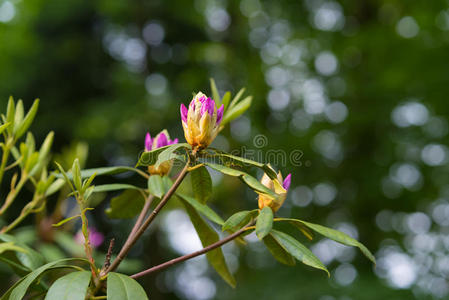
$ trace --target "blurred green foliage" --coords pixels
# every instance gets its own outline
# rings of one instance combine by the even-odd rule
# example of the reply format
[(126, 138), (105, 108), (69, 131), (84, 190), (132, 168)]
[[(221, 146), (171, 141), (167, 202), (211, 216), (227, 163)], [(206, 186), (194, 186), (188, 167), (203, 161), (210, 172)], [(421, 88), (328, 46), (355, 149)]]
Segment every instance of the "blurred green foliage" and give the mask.
[[(22, 98), (28, 108), (35, 97), (42, 100), (33, 130), (39, 145), (50, 130), (55, 130), (55, 149), (60, 150), (72, 142), (81, 140), (89, 144), (88, 166), (136, 164), (146, 131), (155, 132), (167, 128), (171, 136), (183, 139), (179, 111), (180, 102), (187, 104), (193, 92), (202, 91), (210, 95), (208, 78), (215, 77), (220, 94), (244, 86), (254, 96), (251, 111), (224, 130), (215, 146), (230, 150), (246, 148), (265, 153), (269, 150), (300, 151), (300, 165), (289, 160), (274, 166), (286, 173), (293, 173), (292, 190), (281, 213), (358, 233), (359, 239), (378, 255), (379, 264), (376, 271), (358, 254), (345, 255), (332, 244), (318, 243), (315, 250), (326, 257), (332, 276), (329, 280), (319, 272), (300, 266), (291, 269), (274, 263), (267, 253), (260, 253), (253, 247), (240, 251), (237, 289), (231, 290), (218, 279), (211, 286), (209, 273), (195, 274), (182, 266), (142, 280), (152, 299), (210, 299), (196, 290), (204, 290), (217, 299), (410, 299), (444, 298), (448, 293), (447, 277), (449, 270), (440, 258), (448, 255), (447, 231), (449, 184), (447, 137), (449, 108), (447, 104), (449, 36), (449, 5), (447, 1), (418, 2), (402, 1), (276, 1), (272, 0), (216, 1), (101, 1), (49, 0), (23, 1), (1, 0), (0, 5), (0, 106), (5, 110), (8, 97)], [(214, 177), (213, 206), (227, 218), (237, 209), (254, 209), (257, 198), (234, 179)], [(141, 258), (145, 266), (174, 257), (176, 253), (162, 231), (152, 231), (131, 255)], [(129, 228), (107, 220), (102, 209), (97, 209), (94, 224), (110, 238), (124, 239)], [(188, 290), (180, 277), (189, 275), (196, 276)], [(262, 147), (255, 145), (253, 139), (261, 133), (267, 138)], [(174, 202), (171, 208), (178, 209), (180, 204)]]

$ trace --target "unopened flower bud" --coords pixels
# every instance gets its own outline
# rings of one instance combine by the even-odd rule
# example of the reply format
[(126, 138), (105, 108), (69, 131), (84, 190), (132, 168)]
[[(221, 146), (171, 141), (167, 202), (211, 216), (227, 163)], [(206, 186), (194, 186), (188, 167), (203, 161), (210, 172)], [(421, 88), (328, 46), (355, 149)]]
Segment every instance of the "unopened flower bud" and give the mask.
[(214, 100), (200, 92), (195, 95), (190, 103), (188, 108), (182, 103), (180, 108), (182, 124), (186, 140), (193, 148), (205, 148), (210, 145), (217, 135), (219, 131), (220, 124), (223, 118), (224, 106), (222, 105), (217, 109)]
[(281, 172), (279, 172), (276, 179), (272, 179), (265, 173), (261, 180), (261, 183), (268, 188), (273, 191), (278, 195), (277, 199), (273, 199), (263, 194), (259, 194), (258, 204), (260, 209), (262, 209), (267, 206), (271, 208), (275, 212), (281, 207), (285, 200), (289, 189), (291, 184), (291, 174), (288, 174), (284, 181)]
[[(158, 134), (155, 138), (151, 138), (150, 133), (147, 133), (145, 139), (145, 151), (151, 151), (161, 147), (178, 143), (178, 139), (171, 140), (167, 131), (164, 130)], [(157, 174), (162, 176), (166, 175), (170, 172), (173, 162), (170, 160), (162, 163), (157, 167), (153, 166), (148, 166), (148, 172), (151, 174)]]

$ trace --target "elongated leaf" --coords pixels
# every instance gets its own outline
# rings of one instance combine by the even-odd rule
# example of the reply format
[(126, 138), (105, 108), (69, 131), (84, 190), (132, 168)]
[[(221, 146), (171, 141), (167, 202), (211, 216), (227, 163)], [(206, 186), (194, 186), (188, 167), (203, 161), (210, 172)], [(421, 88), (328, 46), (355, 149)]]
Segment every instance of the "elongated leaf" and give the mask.
[(231, 121), (235, 119), (244, 113), (251, 105), (252, 100), (252, 96), (248, 96), (240, 102), (234, 106), (229, 108), (229, 110), (228, 110), (223, 118), (222, 125), (226, 124)]
[(271, 231), (273, 237), (286, 251), (298, 260), (303, 263), (312, 267), (323, 270), (330, 276), (330, 274), (327, 269), (319, 259), (308, 249), (298, 241), (291, 236), (282, 232), (275, 230)]
[[(268, 164), (261, 163), (253, 160), (237, 156), (222, 152), (218, 152), (213, 156), (216, 157), (220, 158), (223, 163), (227, 165), (234, 165), (238, 166), (249, 167), (251, 166), (259, 168), (265, 172), (271, 179), (276, 179), (277, 175), (273, 168)], [(233, 176), (239, 176), (237, 175), (227, 174)]]
[(229, 109), (232, 109), (238, 102), (245, 91), (247, 89), (243, 88), (239, 90), (239, 91), (234, 97), (231, 102), (229, 106)]
[(190, 172), (191, 176), (192, 189), (196, 199), (197, 199), (203, 204), (207, 202), (212, 195), (212, 180), (208, 171), (203, 165), (202, 167), (197, 168)]
[(161, 153), (165, 150), (171, 146), (165, 146), (153, 150), (151, 151), (146, 151), (142, 153), (136, 166), (136, 167), (141, 166), (145, 166), (154, 165), (156, 162), (160, 153)]
[(79, 271), (70, 273), (60, 278), (54, 282), (48, 291), (45, 300), (84, 300), (86, 295), (87, 290), (89, 285), (92, 273), (88, 271)]
[[(15, 286), (13, 290), (11, 290), (8, 300), (22, 300), (26, 293), (29, 287), (34, 281), (46, 271), (51, 269), (59, 264), (66, 263), (72, 261), (86, 261), (84, 259), (69, 258), (51, 262), (40, 267), (35, 270), (22, 279), (19, 284)], [(4, 296), (0, 299), (2, 300), (5, 299)]]
[(21, 100), (19, 100), (16, 105), (14, 120), (14, 131), (15, 133), (20, 126), (23, 120), (24, 116), (24, 110), (23, 101)]
[(119, 219), (132, 218), (138, 214), (141, 211), (145, 201), (140, 192), (136, 190), (127, 190), (118, 196), (111, 199), (110, 208), (106, 209), (106, 213), (109, 218), (115, 218)]
[(28, 129), (33, 121), (38, 109), (39, 103), (39, 99), (36, 99), (33, 104), (32, 106), (26, 115), (15, 133), (15, 135), (16, 139), (20, 138)]
[(180, 149), (182, 148), (189, 149), (190, 145), (186, 143), (182, 143), (178, 144), (174, 144), (169, 146), (161, 152), (159, 154), (156, 161), (155, 166), (156, 167), (160, 166), (163, 162), (177, 158), (178, 156), (175, 152)]
[(274, 199), (275, 199), (279, 196), (276, 193), (265, 186), (261, 183), (255, 178), (248, 174), (246, 174), (240, 178), (251, 188), (257, 192), (265, 194), (270, 197)]
[(232, 176), (237, 176), (241, 178), (248, 186), (254, 190), (259, 193), (267, 194), (270, 197), (274, 199), (279, 196), (271, 190), (266, 187), (262, 184), (255, 178), (248, 174), (242, 171), (237, 170), (229, 167), (212, 163), (205, 163), (205, 164), (213, 169), (218, 171), (224, 174)]
[(245, 172), (238, 170), (225, 166), (218, 164), (217, 164), (206, 162), (205, 165), (206, 165), (213, 169), (226, 175), (238, 177), (238, 176), (242, 176), (246, 174)]
[(122, 184), (116, 183), (118, 184), (114, 184), (96, 185), (94, 188), (93, 192), (105, 192), (121, 190), (130, 190), (128, 189), (137, 190), (141, 190), (141, 188), (130, 184)]
[(0, 126), (0, 134), (2, 134), (4, 130), (8, 128), (11, 124), (10, 122), (7, 122), (3, 124)]
[(14, 243), (15, 242), (2, 242), (4, 243), (0, 243), (0, 254), (1, 254), (6, 251), (12, 251), (26, 253), (27, 251)]
[(301, 231), (309, 240), (313, 240), (313, 234), (309, 228), (307, 227), (299, 220), (287, 218), (276, 218), (275, 217), (274, 222), (285, 221), (289, 223)]
[[(97, 173), (97, 176), (106, 175), (114, 175), (123, 173), (131, 171), (132, 172), (136, 172), (136, 173), (140, 170), (131, 167), (123, 166), (116, 166), (114, 167), (107, 167), (99, 168), (85, 169), (81, 171), (81, 176), (84, 180), (84, 178), (88, 178), (94, 174), (95, 173)], [(73, 177), (72, 172), (66, 172), (67, 176), (70, 179), (74, 178)], [(63, 178), (62, 174), (56, 174), (54, 175), (58, 178)]]
[(162, 197), (165, 193), (165, 189), (166, 185), (165, 185), (161, 176), (159, 175), (151, 175), (148, 180), (148, 189), (150, 193), (151, 194), (158, 198), (162, 198)]
[(74, 185), (78, 191), (81, 191), (82, 187), (82, 182), (81, 171), (78, 159), (75, 159), (73, 165), (72, 164), (72, 169), (73, 179)]
[[(67, 184), (68, 184), (72, 191), (75, 192), (75, 188), (72, 183), (68, 175), (64, 170), (62, 166), (57, 162), (56, 161), (54, 162), (57, 167), (61, 173), (62, 174), (57, 174), (62, 176)], [(57, 175), (56, 176), (57, 178)]]
[[(219, 237), (217, 233), (204, 221), (194, 208), (187, 201), (183, 201), (187, 211), (200, 239), (202, 243), (203, 247), (205, 247), (218, 241)], [(206, 255), (209, 262), (212, 266), (217, 272), (230, 286), (235, 287), (236, 283), (234, 277), (230, 272), (228, 268), (222, 251), (220, 247), (217, 248), (209, 252), (208, 251)]]
[(257, 237), (261, 240), (270, 233), (273, 223), (273, 212), (271, 208), (269, 207), (264, 207), (259, 214), (259, 215), (256, 222), (256, 233)]
[(263, 242), (267, 248), (276, 260), (286, 265), (292, 266), (296, 264), (295, 258), (289, 254), (283, 246), (273, 237), (271, 233), (269, 234), (263, 238)]
[(71, 217), (66, 218), (55, 224), (52, 224), (53, 227), (57, 227), (61, 226), (66, 223), (70, 221), (78, 218), (82, 216), (78, 214), (79, 215), (75, 215)]
[(221, 104), (221, 99), (219, 95), (218, 90), (216, 86), (216, 84), (213, 78), (210, 78), (211, 89), (212, 95), (212, 99), (215, 100), (216, 105), (218, 108)]
[(24, 244), (19, 241), (13, 236), (6, 234), (0, 234), (0, 240), (4, 242), (12, 242), (26, 251), (24, 252), (15, 252), (15, 258), (11, 257), (9, 258), (18, 263), (30, 270), (33, 270), (41, 266), (45, 262), (41, 254)]
[(187, 202), (201, 214), (208, 219), (213, 222), (219, 225), (223, 225), (224, 223), (223, 219), (218, 215), (209, 207), (206, 205), (199, 202), (194, 198), (180, 193), (176, 193), (177, 196), (181, 198), (185, 201)]
[(60, 178), (56, 180), (48, 187), (48, 188), (45, 193), (46, 198), (47, 197), (55, 193), (61, 189), (65, 184), (66, 182), (64, 179)]
[(144, 300), (148, 300), (148, 297), (145, 292), (141, 285), (135, 280), (128, 276), (120, 273), (110, 272), (107, 279), (107, 300), (135, 300), (139, 299)]
[(376, 261), (374, 255), (362, 244), (358, 241), (352, 238), (348, 235), (344, 233), (321, 225), (315, 224), (300, 220), (292, 219), (300, 222), (306, 226), (322, 235), (345, 245), (358, 247), (367, 258), (371, 260), (376, 265)]
[(256, 208), (255, 210), (249, 211), (241, 211), (234, 214), (226, 220), (222, 227), (222, 231), (226, 231), (229, 230), (233, 232), (238, 230), (250, 222), (252, 218), (253, 218), (258, 214), (258, 210)]
[(12, 96), (10, 96), (8, 101), (6, 117), (6, 122), (11, 124), (11, 126), (8, 126), (7, 129), (8, 133), (11, 134), (12, 134), (14, 126), (15, 110), (15, 104)]
[(226, 111), (229, 105), (229, 103), (231, 98), (231, 94), (228, 90), (224, 95), (222, 99), (222, 103), (224, 106), (224, 111)]
[(164, 194), (168, 192), (172, 186), (173, 185), (173, 181), (171, 180), (169, 176), (163, 176), (162, 179), (164, 187)]

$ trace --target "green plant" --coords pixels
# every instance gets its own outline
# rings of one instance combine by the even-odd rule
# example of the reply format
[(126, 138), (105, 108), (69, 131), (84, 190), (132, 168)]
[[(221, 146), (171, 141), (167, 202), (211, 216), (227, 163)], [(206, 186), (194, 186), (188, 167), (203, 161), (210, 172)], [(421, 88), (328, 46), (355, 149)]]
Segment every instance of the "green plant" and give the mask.
[[(0, 215), (4, 214), (24, 185), (29, 181), (33, 196), (16, 219), (2, 229), (0, 249), (0, 260), (9, 265), (22, 278), (4, 294), (1, 299), (21, 299), (27, 294), (48, 299), (148, 299), (143, 288), (134, 280), (203, 254), (217, 272), (230, 286), (235, 286), (236, 282), (226, 263), (221, 246), (233, 240), (243, 241), (241, 237), (254, 232), (277, 260), (285, 265), (294, 265), (297, 260), (305, 264), (329, 273), (323, 263), (305, 246), (292, 236), (273, 227), (282, 222), (291, 224), (309, 239), (313, 238), (312, 231), (346, 245), (358, 247), (372, 262), (376, 261), (368, 249), (356, 240), (341, 232), (302, 220), (274, 216), (286, 198), (291, 182), (291, 174), (284, 178), (267, 162), (258, 162), (208, 147), (226, 124), (244, 113), (251, 106), (251, 96), (241, 100), (243, 89), (231, 100), (230, 91), (220, 97), (212, 79), (211, 81), (213, 100), (201, 93), (196, 94), (188, 108), (181, 104), (181, 120), (187, 143), (178, 143), (177, 139), (171, 140), (167, 131), (162, 131), (153, 139), (148, 133), (145, 142), (145, 150), (140, 156), (136, 167), (120, 166), (81, 170), (85, 157), (82, 147), (76, 147), (74, 160), (70, 170), (56, 162), (57, 170), (49, 174), (47, 170), (50, 149), (53, 133), (48, 135), (39, 151), (35, 151), (35, 141), (30, 132), (17, 149), (16, 144), (29, 128), (37, 110), (37, 100), (25, 117), (22, 102), (15, 103), (11, 98), (0, 129), (4, 137), (2, 162), (0, 168), (0, 181), (6, 171), (19, 167), (21, 173), (19, 181), (16, 172), (11, 178), (11, 189), (0, 211)], [(168, 202), (174, 198), (182, 203), (196, 230), (204, 248), (136, 273), (130, 276), (116, 272), (134, 245)], [(42, 227), (48, 231), (53, 228), (66, 226), (76, 219), (81, 219), (82, 227), (81, 232), (85, 258), (54, 259), (46, 262), (39, 253), (18, 240), (15, 236), (6, 234), (15, 228), (31, 213), (36, 214), (36, 227)], [(120, 190), (124, 191), (112, 200), (106, 214), (112, 218), (131, 218), (138, 215), (136, 222), (116, 257), (112, 260), (113, 240), (101, 268), (94, 255), (92, 231), (86, 215), (98, 202), (94, 195)], [(212, 182), (208, 168), (239, 179), (259, 195), (258, 209), (236, 212), (225, 221), (206, 204), (212, 195)], [(148, 181), (145, 187), (120, 182), (94, 186), (94, 180), (99, 176), (122, 173), (131, 171)], [(64, 219), (59, 211), (67, 196), (75, 197), (79, 212)], [(59, 191), (60, 195), (51, 218), (46, 211), (47, 198)], [(178, 188), (189, 174), (191, 179), (193, 196), (179, 192)], [(61, 269), (66, 270), (50, 280), (40, 280), (43, 275)], [(251, 174), (254, 168), (262, 170), (265, 174), (260, 182)], [(170, 176), (174, 164), (183, 166), (172, 182)], [(214, 227), (219, 226), (223, 232), (230, 234), (221, 240)], [(15, 160), (8, 166), (10, 152)]]

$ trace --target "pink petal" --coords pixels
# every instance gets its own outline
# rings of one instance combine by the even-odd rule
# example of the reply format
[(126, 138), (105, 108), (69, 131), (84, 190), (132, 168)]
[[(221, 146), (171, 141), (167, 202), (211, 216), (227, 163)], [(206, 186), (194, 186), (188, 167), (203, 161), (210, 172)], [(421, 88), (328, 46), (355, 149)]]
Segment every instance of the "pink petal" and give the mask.
[(181, 104), (180, 109), (182, 121), (185, 123), (187, 123), (188, 110), (184, 104)]
[(292, 173), (288, 174), (286, 178), (284, 179), (283, 186), (285, 190), (289, 190), (291, 183), (291, 174)]
[(145, 150), (147, 151), (151, 151), (152, 149), (152, 139), (150, 133), (147, 133), (145, 139)]

